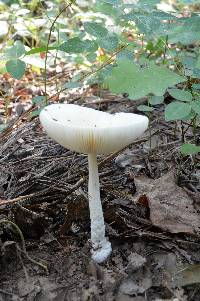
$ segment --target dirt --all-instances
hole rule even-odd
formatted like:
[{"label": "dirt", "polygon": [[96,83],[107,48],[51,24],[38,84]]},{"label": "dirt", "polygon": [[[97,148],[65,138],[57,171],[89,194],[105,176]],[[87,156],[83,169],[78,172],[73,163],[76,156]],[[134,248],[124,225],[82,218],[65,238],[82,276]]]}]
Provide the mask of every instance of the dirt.
[{"label": "dirt", "polygon": [[[18,230],[9,224],[0,223],[0,300],[31,301],[60,301],[64,300],[75,301],[103,300],[108,301],[155,301],[168,300],[179,301],[200,300],[200,277],[199,269],[200,257],[199,210],[200,192],[199,169],[194,158],[180,156],[178,151],[181,143],[181,133],[174,131],[174,125],[166,124],[162,119],[155,117],[162,114],[163,106],[157,108],[156,116],[152,115],[152,125],[149,132],[137,142],[121,152],[110,157],[98,157],[101,187],[101,194],[106,224],[106,233],[112,243],[113,251],[108,261],[100,265],[92,262],[90,252],[90,223],[87,196],[87,157],[64,149],[46,136],[41,127],[37,117],[30,120],[22,116],[16,127],[1,136],[0,149],[0,221],[7,220],[14,222],[24,234],[21,239]],[[92,97],[86,100],[88,106],[110,112],[120,111],[129,112],[137,112],[137,103],[131,102],[125,97],[118,98],[106,92],[102,92],[103,101],[94,102]],[[74,102],[81,104],[80,100]],[[25,250],[23,243],[24,236]]]}]

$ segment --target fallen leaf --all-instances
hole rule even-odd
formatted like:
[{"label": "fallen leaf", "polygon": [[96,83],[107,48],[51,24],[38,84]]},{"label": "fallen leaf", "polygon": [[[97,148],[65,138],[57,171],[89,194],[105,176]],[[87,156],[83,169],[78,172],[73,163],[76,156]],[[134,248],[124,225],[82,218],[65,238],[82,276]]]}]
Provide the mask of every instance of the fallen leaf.
[{"label": "fallen leaf", "polygon": [[150,211],[150,219],[153,225],[158,227],[165,231],[168,231],[172,233],[176,233],[199,234],[200,230],[200,221],[198,211],[195,209],[193,199],[189,196],[185,190],[177,185],[175,179],[174,174],[174,170],[169,172],[160,178],[155,180],[151,180],[147,177],[143,177],[135,178],[135,183],[137,191],[136,197],[133,199],[137,202],[141,202],[141,195],[144,196],[145,195],[148,200],[149,207]]},{"label": "fallen leaf", "polygon": [[199,283],[200,283],[200,264],[195,264],[197,265],[192,265],[184,268],[182,269],[174,275],[173,280],[176,284],[176,285],[181,286],[185,286],[194,284]]}]

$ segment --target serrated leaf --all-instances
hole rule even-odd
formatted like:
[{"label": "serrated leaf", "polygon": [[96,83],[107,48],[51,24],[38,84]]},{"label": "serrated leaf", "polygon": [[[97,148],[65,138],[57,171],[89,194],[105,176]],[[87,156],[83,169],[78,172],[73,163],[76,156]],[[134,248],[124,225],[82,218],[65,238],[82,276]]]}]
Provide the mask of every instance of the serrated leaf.
[{"label": "serrated leaf", "polygon": [[191,105],[187,103],[184,103],[176,101],[167,105],[165,109],[165,120],[168,121],[180,120],[184,118],[190,114],[191,110]]},{"label": "serrated leaf", "polygon": [[192,108],[194,112],[200,115],[200,101],[196,100],[198,101],[193,101],[191,104]]},{"label": "serrated leaf", "polygon": [[26,64],[22,61],[18,59],[14,60],[10,60],[6,62],[6,68],[7,72],[11,74],[13,78],[17,79],[21,79],[25,72]]},{"label": "serrated leaf", "polygon": [[20,41],[16,41],[14,45],[11,48],[7,49],[5,53],[7,58],[10,59],[15,59],[19,58],[23,55],[24,55],[26,51],[24,46]]},{"label": "serrated leaf", "polygon": [[164,102],[164,96],[150,96],[149,99],[149,103],[152,105],[156,105],[160,104]]},{"label": "serrated leaf", "polygon": [[149,106],[144,105],[140,105],[136,108],[140,111],[145,112],[151,112],[155,109],[154,108]]},{"label": "serrated leaf", "polygon": [[188,102],[192,101],[192,94],[188,91],[177,89],[169,89],[168,91],[171,96],[176,99],[182,101]]},{"label": "serrated leaf", "polygon": [[133,62],[129,60],[121,58],[117,63],[117,66],[112,69],[111,75],[105,78],[105,84],[108,84],[110,90],[114,93],[128,93],[130,98],[134,100],[145,96],[151,93],[157,96],[162,96],[167,88],[175,85],[181,82],[185,81],[185,78],[176,74],[165,67],[158,66],[151,62],[148,66],[142,69],[137,65]]},{"label": "serrated leaf", "polygon": [[192,155],[196,154],[200,152],[200,146],[196,146],[195,144],[185,143],[187,144],[183,144],[181,147],[181,153],[184,155]]},{"label": "serrated leaf", "polygon": [[108,34],[108,30],[100,24],[99,23],[91,22],[88,22],[84,23],[84,28],[86,32],[93,36],[97,38],[103,38]]}]

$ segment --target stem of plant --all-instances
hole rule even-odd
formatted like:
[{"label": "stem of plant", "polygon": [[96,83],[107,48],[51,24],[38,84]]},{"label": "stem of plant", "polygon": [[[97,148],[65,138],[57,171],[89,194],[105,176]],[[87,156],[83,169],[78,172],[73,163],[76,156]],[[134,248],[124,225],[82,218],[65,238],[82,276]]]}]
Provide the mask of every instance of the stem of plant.
[{"label": "stem of plant", "polygon": [[72,6],[72,4],[75,4],[76,2],[75,0],[71,0],[69,4],[64,7],[55,18],[52,23],[50,29],[48,37],[46,51],[45,60],[44,77],[44,83],[45,95],[45,99],[46,105],[48,104],[47,91],[47,62],[49,46],[52,32],[55,24],[57,20],[64,11],[68,8]]},{"label": "stem of plant", "polygon": [[166,36],[165,45],[163,57],[163,64],[165,64],[166,60],[166,54],[168,47],[168,35]]}]

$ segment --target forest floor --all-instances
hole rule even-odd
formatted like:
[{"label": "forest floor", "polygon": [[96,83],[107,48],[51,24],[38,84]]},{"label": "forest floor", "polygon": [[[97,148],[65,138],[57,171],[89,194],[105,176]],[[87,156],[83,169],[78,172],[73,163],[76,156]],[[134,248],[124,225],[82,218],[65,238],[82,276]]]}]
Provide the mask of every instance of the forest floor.
[{"label": "forest floor", "polygon": [[[11,121],[9,129],[1,133],[0,148],[0,221],[9,220],[18,225],[24,235],[25,249],[18,232],[8,224],[2,223],[0,229],[0,301],[52,301],[90,301],[94,300],[117,301],[157,301],[161,300],[192,301],[200,301],[200,170],[196,158],[190,156],[182,157],[179,152],[182,136],[180,132],[187,128],[186,124],[181,127],[172,123],[165,123],[163,116],[164,105],[160,105],[151,115],[150,129],[141,138],[122,151],[111,156],[98,156],[102,201],[106,224],[106,234],[112,243],[113,251],[108,261],[103,264],[96,264],[91,260],[90,247],[90,224],[87,195],[88,172],[87,167],[87,156],[68,151],[47,137],[42,129],[37,116],[31,118],[23,110]],[[106,91],[99,91],[95,87],[81,94],[77,92],[66,97],[63,101],[82,105],[113,113],[121,111],[138,113],[137,106],[146,100],[131,101],[125,96],[115,96]],[[18,99],[35,92],[26,90],[26,83],[21,83]],[[165,102],[170,101],[166,96]]]}]

